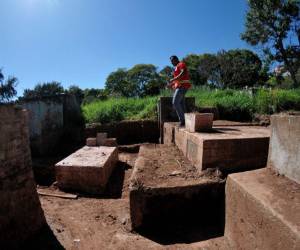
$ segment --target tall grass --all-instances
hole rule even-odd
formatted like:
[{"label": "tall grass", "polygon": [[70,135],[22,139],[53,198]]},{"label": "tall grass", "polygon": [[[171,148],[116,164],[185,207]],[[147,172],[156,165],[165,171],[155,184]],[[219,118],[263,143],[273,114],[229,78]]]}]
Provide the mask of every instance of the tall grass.
[{"label": "tall grass", "polygon": [[[300,110],[300,89],[282,90],[284,89],[259,89],[254,95],[252,92],[239,90],[228,90],[210,89],[206,87],[198,87],[188,91],[187,96],[195,97],[196,106],[201,107],[217,107],[222,118],[238,120],[252,120],[254,113],[266,114],[270,114],[287,110]],[[124,120],[153,119],[157,118],[156,108],[159,97],[133,98],[113,98],[103,101],[96,101],[82,106],[83,113],[85,118],[88,123],[95,122],[105,123]],[[160,94],[163,96],[172,96],[172,91],[164,91]]]},{"label": "tall grass", "polygon": [[156,105],[159,97],[147,97],[145,98],[113,98],[103,101],[96,101],[82,106],[82,110],[86,121],[90,123],[96,122],[105,123],[118,121],[125,120],[152,119],[156,119]]}]

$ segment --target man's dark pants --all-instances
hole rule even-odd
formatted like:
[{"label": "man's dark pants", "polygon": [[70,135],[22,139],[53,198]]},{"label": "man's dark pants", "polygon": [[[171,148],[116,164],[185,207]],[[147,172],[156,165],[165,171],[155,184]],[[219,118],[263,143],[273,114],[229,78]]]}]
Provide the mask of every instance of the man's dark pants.
[{"label": "man's dark pants", "polygon": [[185,119],[184,114],[186,110],[185,103],[185,95],[187,91],[187,89],[183,88],[177,88],[174,93],[172,102],[173,106],[175,109],[179,119],[181,125],[184,125],[185,123]]}]

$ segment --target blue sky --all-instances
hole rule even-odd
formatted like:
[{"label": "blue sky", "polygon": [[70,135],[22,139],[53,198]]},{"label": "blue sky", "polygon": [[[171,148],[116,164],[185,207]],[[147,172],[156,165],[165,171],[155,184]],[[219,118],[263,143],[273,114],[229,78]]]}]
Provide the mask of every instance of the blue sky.
[{"label": "blue sky", "polygon": [[152,63],[160,68],[169,64],[169,56],[175,54],[181,57],[191,53],[217,52],[221,49],[242,48],[249,48],[239,37],[244,28],[244,19],[246,11],[246,0],[110,0],[0,0],[0,67],[5,75],[15,75],[19,80],[18,95],[22,95],[24,89],[34,87],[37,83],[55,80],[61,82],[65,88],[75,83],[82,88],[103,88],[105,80],[109,73],[119,68],[129,68],[138,63]]}]

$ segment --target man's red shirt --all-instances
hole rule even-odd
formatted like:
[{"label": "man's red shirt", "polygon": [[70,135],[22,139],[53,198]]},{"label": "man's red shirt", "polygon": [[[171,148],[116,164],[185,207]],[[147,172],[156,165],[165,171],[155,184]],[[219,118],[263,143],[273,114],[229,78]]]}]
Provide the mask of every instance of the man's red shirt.
[{"label": "man's red shirt", "polygon": [[182,88],[189,89],[191,86],[190,78],[189,73],[187,69],[186,64],[183,62],[179,62],[175,68],[173,75],[175,77],[177,77],[183,69],[184,71],[184,72],[182,76],[178,79],[173,82],[173,87],[174,89],[182,87]]}]

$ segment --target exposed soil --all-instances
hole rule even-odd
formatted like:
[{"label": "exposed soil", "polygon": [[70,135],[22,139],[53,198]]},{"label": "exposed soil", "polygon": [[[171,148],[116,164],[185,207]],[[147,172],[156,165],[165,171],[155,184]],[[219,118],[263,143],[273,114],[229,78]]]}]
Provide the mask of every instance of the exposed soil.
[{"label": "exposed soil", "polygon": [[217,170],[210,170],[200,173],[196,169],[177,147],[169,145],[156,144],[151,144],[142,146],[131,178],[130,199],[132,226],[143,235],[161,244],[167,245],[179,243],[188,243],[197,242],[214,237],[223,235],[224,223],[224,181],[221,177],[221,172]]},{"label": "exposed soil", "polygon": [[[201,249],[195,240],[188,241],[193,243],[182,243],[176,244],[176,237],[182,236],[200,240],[221,235],[215,235],[205,236],[205,232],[199,232],[199,226],[190,224],[191,228],[183,228],[184,225],[178,225],[170,231],[172,235],[166,235],[167,241],[163,242],[154,238],[148,233],[141,235],[131,231],[130,227],[129,198],[129,180],[133,170],[133,167],[138,155],[136,146],[128,147],[124,146],[119,155],[119,162],[111,177],[105,194],[100,197],[80,197],[77,199],[66,199],[44,196],[40,196],[40,200],[49,226],[45,228],[36,237],[27,243],[27,249],[41,249],[45,250],[50,249]],[[57,189],[55,185],[47,186],[40,186],[37,188],[57,193],[64,193]],[[214,175],[216,173],[207,173]]]},{"label": "exposed soil", "polygon": [[169,146],[161,144],[150,144],[142,146],[139,154],[138,163],[135,169],[132,181],[132,185],[142,185],[146,187],[176,187],[185,186],[214,181],[219,181],[221,174],[219,171],[207,171],[200,173],[197,170],[178,148],[174,146]]}]

